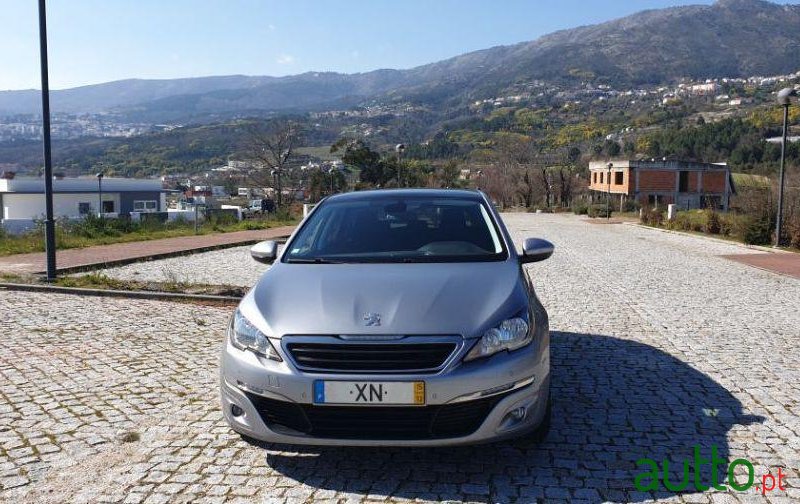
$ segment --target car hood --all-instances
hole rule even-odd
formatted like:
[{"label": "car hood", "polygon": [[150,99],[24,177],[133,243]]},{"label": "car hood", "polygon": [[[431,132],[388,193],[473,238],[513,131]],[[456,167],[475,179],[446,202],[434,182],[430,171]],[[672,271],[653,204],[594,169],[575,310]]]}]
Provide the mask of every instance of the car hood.
[{"label": "car hood", "polygon": [[[481,335],[484,330],[517,313],[528,304],[518,265],[506,260],[502,262],[443,264],[344,264],[322,265],[277,264],[269,270],[243,300],[239,310],[270,338],[286,335],[353,334],[428,334],[432,335],[459,334],[469,338]],[[375,322],[375,313],[380,317],[380,325],[367,325],[370,317]]]}]

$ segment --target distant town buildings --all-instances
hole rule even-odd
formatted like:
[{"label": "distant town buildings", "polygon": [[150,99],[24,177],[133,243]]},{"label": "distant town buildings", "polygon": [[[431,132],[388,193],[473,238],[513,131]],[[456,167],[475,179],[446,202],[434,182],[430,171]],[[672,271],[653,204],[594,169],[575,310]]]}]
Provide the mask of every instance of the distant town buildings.
[{"label": "distant town buildings", "polygon": [[[54,214],[56,218],[78,219],[90,214],[102,213],[110,217],[140,213],[166,211],[166,194],[168,190],[163,189],[161,179],[144,179],[102,178],[102,186],[96,177],[60,178],[53,179],[54,199]],[[8,232],[17,233],[34,227],[36,220],[45,217],[45,184],[43,178],[15,177],[7,174],[5,178],[0,178],[0,209],[2,209],[0,224]]]}]

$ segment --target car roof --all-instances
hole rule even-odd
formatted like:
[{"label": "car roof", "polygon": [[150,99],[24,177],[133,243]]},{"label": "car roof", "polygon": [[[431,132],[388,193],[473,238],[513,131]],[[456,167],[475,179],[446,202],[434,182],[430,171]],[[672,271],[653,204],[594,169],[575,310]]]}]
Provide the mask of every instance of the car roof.
[{"label": "car roof", "polygon": [[477,201],[483,201],[483,195],[480,191],[457,189],[377,189],[379,190],[356,191],[347,193],[337,194],[326,199],[329,201],[355,201],[403,198],[403,197],[414,198],[426,197],[429,198],[444,198],[463,199]]}]

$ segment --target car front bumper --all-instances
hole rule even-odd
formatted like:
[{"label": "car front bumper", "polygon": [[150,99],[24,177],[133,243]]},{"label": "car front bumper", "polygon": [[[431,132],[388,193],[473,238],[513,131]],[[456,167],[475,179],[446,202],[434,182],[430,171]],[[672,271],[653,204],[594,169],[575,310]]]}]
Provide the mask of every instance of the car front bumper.
[{"label": "car front bumper", "polygon": [[[503,352],[486,359],[467,363],[455,362],[437,374],[413,375],[308,373],[297,370],[286,358],[280,363],[263,359],[250,352],[238,350],[226,341],[223,351],[220,378],[221,402],[225,419],[235,431],[262,441],[285,444],[355,446],[443,446],[486,443],[519,436],[536,429],[544,417],[549,396],[549,334],[546,328],[538,328],[534,343],[511,353]],[[443,411],[463,410],[478,406],[487,407],[470,432],[461,431],[456,435],[423,433],[395,438],[388,434],[374,435],[375,430],[343,436],[315,434],[314,419],[316,413],[332,413],[319,410],[333,407],[312,404],[314,380],[337,380],[357,381],[425,381],[426,406],[398,407],[396,416],[390,410],[381,421],[392,422],[395,417],[424,415],[420,408],[428,408],[434,418]],[[275,422],[275,416],[270,414],[270,404],[281,410],[291,409],[290,417],[304,416],[310,427],[305,432]],[[340,406],[340,411],[362,421],[375,413],[374,406]]]}]

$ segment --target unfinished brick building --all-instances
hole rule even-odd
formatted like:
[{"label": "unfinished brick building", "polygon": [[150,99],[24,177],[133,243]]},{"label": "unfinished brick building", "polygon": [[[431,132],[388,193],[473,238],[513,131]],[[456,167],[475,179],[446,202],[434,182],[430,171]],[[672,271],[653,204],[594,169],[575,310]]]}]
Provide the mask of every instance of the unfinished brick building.
[{"label": "unfinished brick building", "polygon": [[626,200],[634,200],[643,206],[656,207],[674,203],[681,209],[692,209],[713,207],[720,210],[728,210],[732,188],[730,170],[726,165],[668,160],[612,160],[590,162],[589,188],[593,193],[593,199],[603,201],[606,193],[611,195],[614,206],[623,205]]}]

